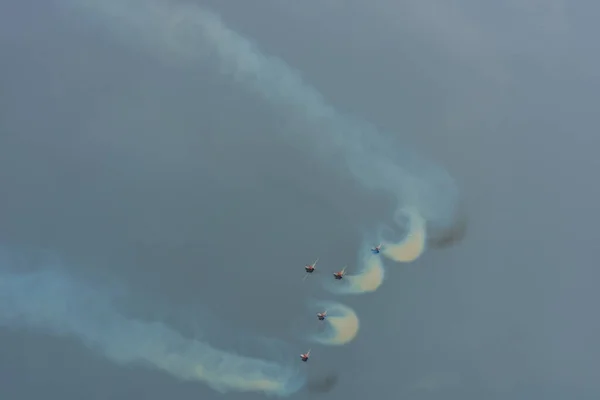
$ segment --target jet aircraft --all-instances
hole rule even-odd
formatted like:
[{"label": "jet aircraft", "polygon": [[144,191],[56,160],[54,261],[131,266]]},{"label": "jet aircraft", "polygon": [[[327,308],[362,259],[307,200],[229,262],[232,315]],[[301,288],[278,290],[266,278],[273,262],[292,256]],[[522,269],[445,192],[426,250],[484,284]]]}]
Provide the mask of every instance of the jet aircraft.
[{"label": "jet aircraft", "polygon": [[337,280],[341,280],[345,274],[346,268],[345,266],[341,271],[333,273],[335,279]]},{"label": "jet aircraft", "polygon": [[315,270],[316,265],[319,259],[318,258],[311,264],[305,265],[305,271],[308,273],[313,273]]},{"label": "jet aircraft", "polygon": [[379,254],[382,247],[382,246],[381,242],[379,245],[373,248],[371,248],[371,252],[374,254]]},{"label": "jet aircraft", "polygon": [[306,272],[305,277],[304,275],[303,280],[306,280],[311,273],[315,272],[316,265],[319,259],[317,258],[312,264],[308,264],[304,267]]},{"label": "jet aircraft", "polygon": [[300,357],[303,362],[307,362],[310,356],[310,354],[311,350],[309,348],[309,351],[307,353],[303,354],[300,355]]}]

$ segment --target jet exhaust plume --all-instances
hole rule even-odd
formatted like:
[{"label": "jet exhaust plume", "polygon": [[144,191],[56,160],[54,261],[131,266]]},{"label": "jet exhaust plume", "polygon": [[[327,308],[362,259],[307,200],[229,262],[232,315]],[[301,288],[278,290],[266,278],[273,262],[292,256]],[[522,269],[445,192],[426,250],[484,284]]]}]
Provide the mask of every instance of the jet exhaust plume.
[{"label": "jet exhaust plume", "polygon": [[328,345],[343,345],[352,341],[356,336],[359,330],[360,325],[359,320],[355,312],[351,308],[339,303],[319,301],[315,303],[316,307],[327,310],[327,316],[323,323],[327,324],[327,328],[324,332],[312,335],[310,339],[321,344]]},{"label": "jet exhaust plume", "polygon": [[[73,278],[62,269],[54,267],[30,272],[13,272],[5,265],[0,265],[0,327],[35,331],[61,336],[75,338],[117,364],[140,364],[160,370],[182,380],[203,382],[218,392],[262,392],[270,395],[287,396],[301,389],[305,381],[293,359],[285,357],[280,360],[270,360],[247,357],[215,348],[203,340],[186,337],[162,322],[150,322],[126,316],[118,311],[115,302],[121,291],[95,286]],[[265,347],[265,353],[272,354],[272,348]],[[203,321],[210,323],[210,319]]]},{"label": "jet exhaust plume", "polygon": [[453,179],[444,169],[421,157],[405,146],[399,146],[393,137],[380,133],[376,127],[362,120],[340,113],[327,102],[319,91],[304,82],[300,74],[282,60],[262,53],[254,43],[226,26],[217,14],[193,4],[179,4],[157,0],[61,0],[71,10],[85,10],[87,16],[100,19],[116,35],[133,45],[146,47],[168,62],[216,61],[222,73],[261,96],[289,117],[293,126],[281,132],[291,140],[309,143],[324,162],[348,172],[367,190],[385,190],[397,198],[400,210],[411,209],[411,230],[406,240],[399,244],[388,243],[383,253],[393,261],[408,262],[417,259],[426,247],[426,229],[443,230],[452,225],[458,198],[458,190]]}]

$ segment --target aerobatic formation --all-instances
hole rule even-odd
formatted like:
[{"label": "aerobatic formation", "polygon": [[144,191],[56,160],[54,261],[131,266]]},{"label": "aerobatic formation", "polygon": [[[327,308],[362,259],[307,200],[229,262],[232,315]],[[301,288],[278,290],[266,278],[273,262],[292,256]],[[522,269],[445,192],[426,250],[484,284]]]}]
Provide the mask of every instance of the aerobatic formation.
[{"label": "aerobatic formation", "polygon": [[[332,273],[334,282],[327,281],[326,287],[336,294],[354,294],[374,291],[383,281],[384,274],[383,263],[379,256],[383,255],[394,261],[409,262],[414,260],[423,252],[425,235],[423,230],[423,226],[420,219],[413,220],[409,219],[409,223],[419,225],[409,225],[411,228],[405,239],[398,243],[381,242],[367,251],[361,251],[360,259],[363,263],[363,267],[355,275],[346,275],[347,267]],[[318,320],[328,324],[328,329],[323,333],[314,334],[311,339],[316,342],[328,345],[341,345],[349,342],[357,335],[359,328],[359,319],[353,310],[339,303],[327,303],[321,302],[322,308],[316,315]],[[305,274],[303,280],[317,271],[318,258],[312,263],[304,266]],[[303,362],[308,362],[312,349],[305,353],[301,353],[300,357]]]},{"label": "aerobatic formation", "polygon": [[[445,229],[452,223],[458,197],[454,182],[446,171],[399,144],[391,136],[383,135],[373,125],[336,111],[317,90],[304,82],[299,73],[280,59],[262,53],[257,46],[226,26],[216,14],[192,4],[178,4],[163,0],[60,0],[56,2],[69,11],[64,14],[79,25],[87,19],[97,26],[103,26],[117,39],[132,47],[145,49],[170,64],[216,63],[220,72],[264,99],[296,126],[282,132],[290,140],[312,145],[314,153],[323,164],[344,174],[350,173],[365,190],[386,191],[396,197],[399,205],[391,224],[383,224],[367,235],[359,253],[357,265],[331,272],[322,282],[329,291],[336,294],[357,294],[376,291],[383,282],[385,274],[382,256],[391,261],[404,263],[416,260],[426,248],[426,229]],[[297,359],[295,350],[273,351],[280,341],[256,338],[256,344],[264,347],[263,358],[252,357],[212,346],[203,334],[196,338],[184,336],[167,324],[137,319],[119,311],[116,300],[123,292],[87,283],[73,277],[60,267],[49,267],[38,272],[16,273],[9,269],[7,260],[0,267],[0,326],[34,330],[76,338],[115,363],[124,364],[141,362],[183,380],[199,381],[220,392],[260,392],[280,396],[290,395],[305,387],[307,365],[312,354],[310,348]],[[359,320],[353,310],[340,303],[315,303],[316,322],[327,328],[308,337],[311,344],[342,345],[349,343],[359,331]],[[304,268],[305,280],[321,268],[318,259]],[[207,331],[215,324],[212,318],[201,319]]]}]

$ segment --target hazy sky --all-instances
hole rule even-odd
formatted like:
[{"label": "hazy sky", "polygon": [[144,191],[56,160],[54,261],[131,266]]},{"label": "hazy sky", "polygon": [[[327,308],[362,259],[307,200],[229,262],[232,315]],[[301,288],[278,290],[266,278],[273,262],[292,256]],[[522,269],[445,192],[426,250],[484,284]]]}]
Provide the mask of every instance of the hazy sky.
[{"label": "hazy sky", "polygon": [[[310,374],[339,373],[339,385],[321,398],[424,399],[598,399],[597,360],[600,356],[596,246],[600,134],[597,119],[600,102],[600,57],[597,50],[599,3],[590,1],[534,0],[481,1],[461,0],[315,0],[191,1],[218,11],[227,26],[256,41],[264,53],[280,57],[295,68],[339,110],[371,122],[445,166],[460,186],[469,223],[466,238],[451,249],[430,250],[413,265],[387,265],[387,280],[376,293],[338,299],[311,284],[301,284],[302,266],[320,256],[326,270],[354,263],[365,226],[390,217],[394,203],[319,164],[306,149],[288,144],[277,132],[287,125],[285,115],[208,64],[166,62],[147,49],[124,42],[90,21],[76,19],[63,0],[7,0],[0,5],[0,246],[25,254],[42,249],[56,254],[73,274],[123,281],[138,300],[137,313],[167,321],[182,331],[203,328],[202,309],[216,313],[231,332],[257,332],[290,341],[294,357],[309,346],[289,331],[308,296],[342,301],[356,310],[362,322],[357,340],[340,348],[315,347]],[[135,366],[117,366],[73,340],[0,329],[0,381],[7,400],[45,399],[121,399],[260,398],[253,395],[219,395],[200,383],[182,383],[162,373]]]}]

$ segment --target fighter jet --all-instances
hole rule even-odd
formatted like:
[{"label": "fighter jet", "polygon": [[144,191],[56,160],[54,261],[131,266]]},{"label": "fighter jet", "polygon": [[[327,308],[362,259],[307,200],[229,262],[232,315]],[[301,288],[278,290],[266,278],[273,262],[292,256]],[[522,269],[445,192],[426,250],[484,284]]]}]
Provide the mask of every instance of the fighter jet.
[{"label": "fighter jet", "polygon": [[374,254],[379,254],[382,247],[382,243],[379,244],[379,245],[373,248],[371,248],[371,252]]},{"label": "fighter jet", "polygon": [[315,270],[316,265],[319,259],[318,258],[311,264],[305,265],[305,269],[306,273],[313,273]]},{"label": "fighter jet", "polygon": [[303,354],[300,355],[300,357],[303,362],[307,362],[310,356],[310,354],[311,350],[309,348],[309,351],[307,353]]},{"label": "fighter jet", "polygon": [[303,278],[303,281],[307,279],[309,275],[315,272],[316,265],[319,259],[317,258],[312,264],[308,264],[304,266],[306,273]]},{"label": "fighter jet", "polygon": [[337,280],[341,280],[345,274],[346,268],[348,267],[344,267],[341,271],[333,273],[335,279]]}]

